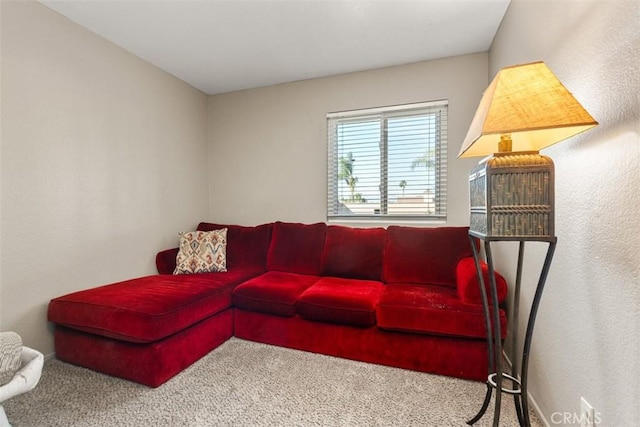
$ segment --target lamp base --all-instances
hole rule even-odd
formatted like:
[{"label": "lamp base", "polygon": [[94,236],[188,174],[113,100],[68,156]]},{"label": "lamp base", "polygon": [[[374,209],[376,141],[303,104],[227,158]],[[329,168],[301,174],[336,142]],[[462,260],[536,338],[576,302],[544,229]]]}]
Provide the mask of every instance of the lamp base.
[{"label": "lamp base", "polygon": [[481,236],[490,237],[554,237],[554,163],[549,157],[541,155],[536,151],[530,152],[515,152],[497,153],[485,159],[470,172],[470,195],[471,207],[470,230]]}]

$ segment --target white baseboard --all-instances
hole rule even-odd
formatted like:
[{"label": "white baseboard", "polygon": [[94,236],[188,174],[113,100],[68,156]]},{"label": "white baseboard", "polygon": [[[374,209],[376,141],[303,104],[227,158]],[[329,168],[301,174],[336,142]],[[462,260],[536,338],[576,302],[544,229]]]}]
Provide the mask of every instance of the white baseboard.
[{"label": "white baseboard", "polygon": [[529,393],[528,396],[529,403],[535,414],[545,427],[550,427],[550,424],[542,414],[540,409],[534,397]]}]

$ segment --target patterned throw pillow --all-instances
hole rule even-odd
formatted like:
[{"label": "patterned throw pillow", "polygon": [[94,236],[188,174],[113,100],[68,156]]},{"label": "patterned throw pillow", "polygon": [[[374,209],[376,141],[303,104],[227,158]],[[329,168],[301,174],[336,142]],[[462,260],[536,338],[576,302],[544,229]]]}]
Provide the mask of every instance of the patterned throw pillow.
[{"label": "patterned throw pillow", "polygon": [[180,233],[180,242],[179,251],[176,258],[176,267],[173,274],[188,274],[214,272],[226,272],[226,244],[227,228],[211,231],[197,231]]}]

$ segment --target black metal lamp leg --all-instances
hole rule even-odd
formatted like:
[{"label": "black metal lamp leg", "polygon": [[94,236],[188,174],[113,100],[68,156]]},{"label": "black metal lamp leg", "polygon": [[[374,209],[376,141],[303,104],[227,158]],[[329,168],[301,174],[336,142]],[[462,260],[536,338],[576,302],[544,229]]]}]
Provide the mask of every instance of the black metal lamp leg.
[{"label": "black metal lamp leg", "polygon": [[496,392],[493,425],[495,427],[499,426],[499,422],[501,413],[501,401],[503,388],[502,355],[502,349],[500,317],[500,310],[498,301],[496,279],[491,249],[491,245],[489,240],[485,240],[485,255],[487,260],[489,280],[491,287],[491,297],[493,320],[494,356],[495,372],[495,380]]},{"label": "black metal lamp leg", "polygon": [[[519,246],[516,276],[516,283],[514,291],[512,309],[510,315],[509,327],[511,332],[511,353],[510,357],[512,365],[511,373],[513,378],[517,378],[520,372],[518,364],[517,354],[516,350],[517,346],[518,327],[520,298],[520,293],[522,277],[525,242],[520,240]],[[526,425],[525,418],[522,406],[522,401],[523,397],[522,393],[514,393],[514,404],[520,427]],[[512,388],[521,387],[515,380],[512,383]]]},{"label": "black metal lamp leg", "polygon": [[[483,305],[485,324],[485,328],[487,336],[488,353],[488,373],[490,374],[494,372],[495,361],[493,349],[493,333],[490,320],[489,306],[483,275],[481,270],[479,253],[473,237],[469,236],[470,244],[472,248],[476,270],[476,275],[479,281],[480,291]],[[468,425],[473,425],[484,416],[491,400],[493,389],[488,379],[486,383],[487,389],[484,401],[480,410],[474,417],[467,422]]]},{"label": "black metal lamp leg", "polygon": [[522,409],[523,417],[525,422],[524,427],[530,427],[529,410],[527,396],[528,366],[531,343],[536,317],[545,283],[549,272],[556,245],[556,240],[552,240],[549,244],[542,271],[538,283],[530,311],[529,319],[526,332],[523,346],[521,384],[522,404]]},{"label": "black metal lamp leg", "polygon": [[484,401],[480,410],[471,420],[467,421],[467,425],[473,425],[483,417],[487,410],[491,400],[493,388],[488,381],[485,383],[487,388],[485,397]]}]

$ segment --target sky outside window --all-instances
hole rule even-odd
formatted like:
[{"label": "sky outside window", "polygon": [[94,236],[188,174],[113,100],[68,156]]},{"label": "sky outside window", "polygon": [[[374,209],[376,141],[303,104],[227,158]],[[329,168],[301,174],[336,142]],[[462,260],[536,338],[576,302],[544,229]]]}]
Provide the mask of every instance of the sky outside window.
[{"label": "sky outside window", "polygon": [[[337,126],[338,148],[338,159],[352,159],[351,183],[344,179],[339,181],[338,195],[340,200],[348,202],[364,202],[370,204],[379,204],[381,200],[380,186],[384,181],[386,172],[388,199],[389,203],[398,202],[401,198],[420,197],[429,191],[433,192],[435,180],[434,170],[437,129],[437,118],[435,114],[404,117],[366,120],[342,123]],[[381,157],[385,149],[384,132],[386,125],[387,143],[386,171],[380,169],[385,157]]]}]

